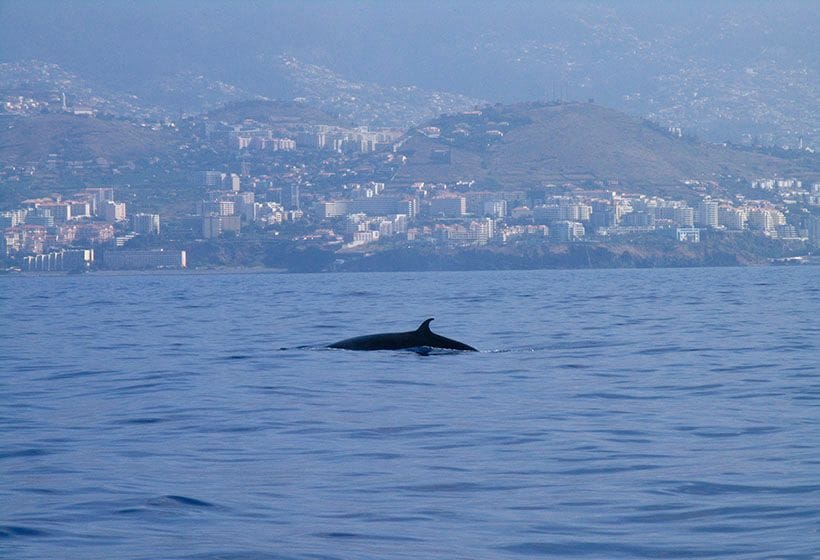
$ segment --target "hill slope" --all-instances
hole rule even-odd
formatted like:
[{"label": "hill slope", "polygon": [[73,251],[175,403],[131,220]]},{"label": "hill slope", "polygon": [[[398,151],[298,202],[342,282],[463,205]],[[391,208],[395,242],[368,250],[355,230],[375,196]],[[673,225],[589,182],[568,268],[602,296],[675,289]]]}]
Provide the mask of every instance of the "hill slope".
[{"label": "hill slope", "polygon": [[[101,158],[113,163],[151,158],[175,158],[179,153],[179,145],[185,141],[184,135],[165,128],[158,129],[115,118],[100,118],[59,113],[45,113],[25,116],[6,116],[0,119],[0,164],[15,165],[30,163],[42,163],[53,157],[62,160],[86,161]],[[254,100],[234,103],[207,113],[211,120],[239,123],[247,118],[284,127],[300,124],[341,124],[337,119],[314,107],[293,102]]]},{"label": "hill slope", "polygon": [[504,188],[518,188],[545,182],[596,180],[617,180],[627,186],[655,186],[675,184],[687,179],[714,180],[729,176],[750,178],[801,173],[818,173],[817,165],[808,169],[804,163],[676,137],[650,123],[617,111],[594,105],[577,103],[553,104],[528,103],[506,106],[485,107],[482,111],[444,116],[430,122],[435,129],[421,129],[411,132],[401,148],[409,160],[396,178],[399,182],[476,180]]},{"label": "hill slope", "polygon": [[208,112],[208,118],[217,121],[224,121],[232,124],[241,122],[246,119],[251,119],[258,122],[284,126],[296,124],[319,124],[341,126],[343,123],[333,116],[312,105],[290,101],[276,100],[249,100],[229,104]]},{"label": "hill slope", "polygon": [[32,162],[44,162],[53,154],[59,159],[84,161],[97,158],[103,158],[110,161],[123,161],[136,160],[161,154],[174,154],[175,140],[173,133],[167,130],[157,130],[133,124],[127,121],[102,119],[64,114],[43,114],[25,117],[11,117],[0,119],[0,163],[16,165]]}]

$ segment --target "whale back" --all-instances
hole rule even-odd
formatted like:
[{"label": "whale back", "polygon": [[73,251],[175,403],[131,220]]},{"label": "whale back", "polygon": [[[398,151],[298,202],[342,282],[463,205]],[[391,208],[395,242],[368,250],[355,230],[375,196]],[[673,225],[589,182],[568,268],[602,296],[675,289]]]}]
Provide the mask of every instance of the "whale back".
[{"label": "whale back", "polygon": [[435,318],[427,318],[416,330],[398,333],[383,333],[361,336],[343,340],[330,345],[329,347],[352,350],[393,350],[426,347],[471,351],[476,351],[476,349],[461,342],[438,335],[431,331],[430,324]]}]

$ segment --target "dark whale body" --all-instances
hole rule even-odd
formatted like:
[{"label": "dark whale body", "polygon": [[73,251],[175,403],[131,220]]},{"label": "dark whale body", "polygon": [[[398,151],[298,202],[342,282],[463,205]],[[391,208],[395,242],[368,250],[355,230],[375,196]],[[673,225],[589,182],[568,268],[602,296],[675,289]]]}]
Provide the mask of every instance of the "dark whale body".
[{"label": "dark whale body", "polygon": [[469,351],[477,351],[475,348],[455,340],[438,335],[432,332],[429,325],[433,318],[428,318],[416,330],[412,331],[393,333],[384,333],[361,336],[343,340],[330,345],[329,348],[353,350],[393,350],[417,348],[438,348]]}]

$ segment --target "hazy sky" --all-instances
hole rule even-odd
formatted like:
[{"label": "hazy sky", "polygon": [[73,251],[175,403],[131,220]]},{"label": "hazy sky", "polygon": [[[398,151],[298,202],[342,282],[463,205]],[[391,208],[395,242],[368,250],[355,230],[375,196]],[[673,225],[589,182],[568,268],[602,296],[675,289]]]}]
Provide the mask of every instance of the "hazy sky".
[{"label": "hazy sky", "polygon": [[803,55],[815,63],[819,2],[484,2],[471,0],[449,2],[257,1],[235,2],[191,0],[157,1],[62,1],[0,0],[0,59],[7,61],[34,58],[58,63],[79,74],[117,86],[135,88],[157,75],[189,70],[256,89],[275,89],[274,78],[265,74],[264,62],[282,53],[327,66],[348,78],[456,91],[482,98],[508,100],[538,96],[550,85],[562,80],[603,96],[619,94],[619,81],[639,81],[660,71],[675,71],[676,58],[713,58],[717,62],[752,59],[762,52],[784,49],[787,57]]}]

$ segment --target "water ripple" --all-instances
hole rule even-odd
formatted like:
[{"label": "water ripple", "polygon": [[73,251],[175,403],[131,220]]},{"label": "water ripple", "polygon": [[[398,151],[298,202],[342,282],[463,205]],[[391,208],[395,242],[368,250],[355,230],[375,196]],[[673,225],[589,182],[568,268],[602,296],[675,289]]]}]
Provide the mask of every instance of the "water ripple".
[{"label": "water ripple", "polygon": [[[287,559],[466,558],[486,560],[504,557],[809,559],[820,551],[820,509],[816,317],[820,315],[814,269],[775,267],[766,269],[559,271],[359,275],[144,275],[1,278],[0,340],[0,556],[23,560],[47,558]],[[488,350],[470,355],[331,351],[321,345],[356,332],[402,329],[435,315],[439,331]]]}]

